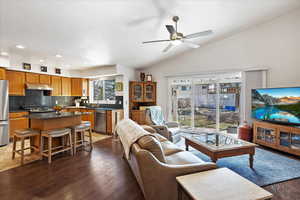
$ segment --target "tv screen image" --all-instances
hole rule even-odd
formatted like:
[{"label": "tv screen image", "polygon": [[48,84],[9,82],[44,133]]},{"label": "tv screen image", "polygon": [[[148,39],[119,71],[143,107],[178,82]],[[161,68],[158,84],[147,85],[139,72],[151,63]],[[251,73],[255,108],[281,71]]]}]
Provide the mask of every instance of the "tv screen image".
[{"label": "tv screen image", "polygon": [[296,87],[292,88],[275,88],[253,89],[252,92],[252,117],[255,119],[267,121],[272,122],[276,122],[280,123],[300,125],[300,87]]}]

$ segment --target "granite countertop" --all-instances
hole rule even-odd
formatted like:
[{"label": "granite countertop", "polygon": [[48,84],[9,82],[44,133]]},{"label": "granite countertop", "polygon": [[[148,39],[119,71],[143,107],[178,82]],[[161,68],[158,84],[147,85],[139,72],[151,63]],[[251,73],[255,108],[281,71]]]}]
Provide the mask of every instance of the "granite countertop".
[{"label": "granite countertop", "polygon": [[41,113],[29,114],[28,117],[30,119],[43,119],[41,120],[51,119],[62,118],[78,116],[84,115],[91,114],[90,112],[63,112],[59,114],[53,113],[54,112],[50,113]]},{"label": "granite countertop", "polygon": [[65,108],[69,109],[67,108],[74,109],[72,108],[77,109],[75,108],[79,109],[83,109],[98,110],[124,110],[121,108],[108,108],[94,107],[82,106],[78,107],[74,106],[67,106],[63,108]]}]

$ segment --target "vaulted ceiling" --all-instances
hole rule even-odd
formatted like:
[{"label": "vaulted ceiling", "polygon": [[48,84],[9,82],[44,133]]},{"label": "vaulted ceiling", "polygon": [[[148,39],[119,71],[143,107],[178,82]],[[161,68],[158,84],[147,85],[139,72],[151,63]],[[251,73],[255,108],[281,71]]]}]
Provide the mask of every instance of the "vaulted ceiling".
[{"label": "vaulted ceiling", "polygon": [[[38,63],[42,61],[48,65],[59,65],[66,68],[81,69],[85,67],[118,64],[130,67],[144,67],[161,60],[189,50],[186,46],[180,46],[168,53],[162,53],[162,49],[167,45],[166,43],[142,44],[142,41],[168,38],[168,33],[165,28],[164,24],[172,24],[171,17],[176,14],[180,17],[179,26],[180,32],[187,34],[212,28],[215,34],[193,41],[201,45],[235,33],[250,26],[265,22],[299,7],[300,0],[51,0],[47,1],[39,0],[0,0],[0,51],[9,53],[11,59],[26,59],[33,63]],[[25,49],[15,48],[18,44],[23,45]],[[55,57],[58,53],[62,58]]]}]

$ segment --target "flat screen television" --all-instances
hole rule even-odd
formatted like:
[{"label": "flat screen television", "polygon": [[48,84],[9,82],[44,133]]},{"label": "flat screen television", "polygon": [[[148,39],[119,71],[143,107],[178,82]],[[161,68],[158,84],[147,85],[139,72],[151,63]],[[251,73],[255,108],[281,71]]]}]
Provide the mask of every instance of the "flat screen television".
[{"label": "flat screen television", "polygon": [[300,126],[300,87],[294,87],[290,88],[275,88],[253,89],[252,92],[252,118],[265,121],[284,124],[296,125]]}]

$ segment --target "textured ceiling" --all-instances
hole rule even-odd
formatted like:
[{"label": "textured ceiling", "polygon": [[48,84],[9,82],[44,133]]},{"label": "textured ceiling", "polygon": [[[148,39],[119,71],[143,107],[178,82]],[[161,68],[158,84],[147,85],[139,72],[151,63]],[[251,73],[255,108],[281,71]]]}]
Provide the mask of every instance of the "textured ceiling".
[{"label": "textured ceiling", "polygon": [[[176,0],[66,0],[51,0],[47,1],[35,0],[0,0],[0,51],[7,51],[12,59],[19,60],[25,59],[37,64],[42,59],[46,65],[58,65],[62,67],[74,69],[81,69],[85,67],[116,64],[131,67],[143,67],[190,49],[183,46],[179,46],[169,53],[163,54],[162,49],[168,44],[142,44],[142,41],[168,38],[168,34],[163,24],[170,24],[172,15],[180,16],[179,27],[180,32],[187,34],[212,28],[214,35],[195,40],[199,45],[239,31],[244,28],[272,19],[300,6],[300,0]],[[17,44],[24,45],[26,49],[16,49]],[[61,54],[62,58],[55,57],[56,54]]]}]

